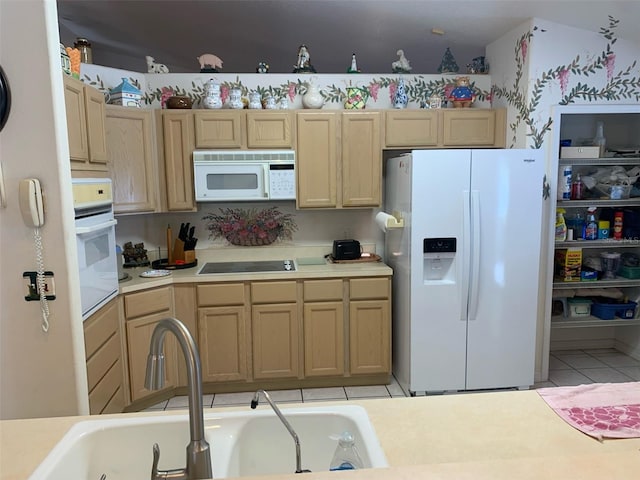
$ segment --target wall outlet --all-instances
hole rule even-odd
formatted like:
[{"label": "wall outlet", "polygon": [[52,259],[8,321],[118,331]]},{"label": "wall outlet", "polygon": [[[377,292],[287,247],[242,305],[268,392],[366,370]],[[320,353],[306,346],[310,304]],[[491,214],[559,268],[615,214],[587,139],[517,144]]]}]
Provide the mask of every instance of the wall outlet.
[{"label": "wall outlet", "polygon": [[[25,281],[25,301],[40,301],[40,294],[37,282],[37,272],[23,272],[23,278]],[[45,295],[47,300],[55,300],[55,289],[54,274],[50,271],[46,271],[44,274],[44,285]]]}]

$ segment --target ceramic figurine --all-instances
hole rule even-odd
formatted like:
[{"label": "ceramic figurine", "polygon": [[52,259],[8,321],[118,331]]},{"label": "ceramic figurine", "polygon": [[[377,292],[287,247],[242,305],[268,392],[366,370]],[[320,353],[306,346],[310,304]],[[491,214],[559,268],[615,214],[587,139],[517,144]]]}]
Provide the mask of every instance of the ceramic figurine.
[{"label": "ceramic figurine", "polygon": [[251,109],[262,109],[262,102],[261,95],[259,92],[255,91],[249,93],[249,99],[248,108]]},{"label": "ceramic figurine", "polygon": [[408,101],[408,95],[406,94],[404,81],[401,77],[398,82],[393,100],[393,108],[399,109],[403,109],[407,107]]},{"label": "ceramic figurine", "polygon": [[488,65],[485,64],[485,56],[480,56],[472,59],[472,62],[469,64],[467,64],[468,74],[484,74],[488,73]]},{"label": "ceramic figurine", "polygon": [[451,54],[450,48],[447,47],[440,64],[437,70],[440,73],[457,73],[459,70],[459,68],[452,53]]},{"label": "ceramic figurine", "polygon": [[302,44],[298,50],[297,61],[294,67],[293,73],[316,73],[315,68],[311,65],[310,60],[310,55],[306,45]]},{"label": "ceramic figurine", "polygon": [[203,54],[200,56],[195,58],[199,61],[200,67],[200,73],[218,73],[223,66],[223,62],[220,58],[215,55],[211,54]]},{"label": "ceramic figurine", "polygon": [[320,109],[324,104],[324,99],[319,89],[311,82],[307,82],[307,88],[306,93],[302,97],[302,103],[304,108],[309,109]]},{"label": "ceramic figurine", "polygon": [[257,67],[256,69],[256,73],[268,73],[270,68],[268,64],[265,62],[259,62]]},{"label": "ceramic figurine", "polygon": [[167,67],[163,64],[155,63],[155,59],[154,58],[150,56],[146,56],[146,60],[148,69],[148,73],[169,73],[169,71]]},{"label": "ceramic figurine", "polygon": [[392,73],[410,73],[412,69],[408,60],[405,56],[403,49],[396,50],[399,57],[397,61],[392,62]]},{"label": "ceramic figurine", "polygon": [[232,88],[229,92],[228,102],[228,106],[233,109],[244,109],[244,104],[241,97],[241,89],[237,88]]},{"label": "ceramic figurine", "polygon": [[456,86],[451,92],[448,99],[452,101],[455,108],[459,108],[470,107],[476,97],[473,91],[470,87],[469,77],[456,77]]},{"label": "ceramic figurine", "polygon": [[220,84],[217,83],[212,79],[206,83],[204,88],[205,96],[203,97],[202,104],[205,109],[219,109],[223,106],[221,98]]},{"label": "ceramic figurine", "polygon": [[127,79],[123,77],[121,83],[116,87],[109,90],[107,102],[108,104],[119,105],[129,107],[140,107],[141,103],[142,95],[141,91],[129,83]]},{"label": "ceramic figurine", "polygon": [[360,71],[357,66],[356,55],[357,54],[353,53],[350,67],[347,69],[347,73],[360,73]]},{"label": "ceramic figurine", "polygon": [[436,93],[433,93],[429,98],[429,108],[434,109],[438,109],[442,107],[442,99],[440,95]]}]

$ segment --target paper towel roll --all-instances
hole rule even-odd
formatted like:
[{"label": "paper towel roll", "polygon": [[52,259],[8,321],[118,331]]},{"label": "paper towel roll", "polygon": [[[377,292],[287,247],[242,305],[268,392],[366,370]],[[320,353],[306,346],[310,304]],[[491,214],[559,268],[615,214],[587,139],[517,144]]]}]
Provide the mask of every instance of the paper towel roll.
[{"label": "paper towel roll", "polygon": [[379,228],[384,232],[386,232],[389,224],[397,223],[395,217],[384,212],[380,212],[375,216],[375,221]]}]

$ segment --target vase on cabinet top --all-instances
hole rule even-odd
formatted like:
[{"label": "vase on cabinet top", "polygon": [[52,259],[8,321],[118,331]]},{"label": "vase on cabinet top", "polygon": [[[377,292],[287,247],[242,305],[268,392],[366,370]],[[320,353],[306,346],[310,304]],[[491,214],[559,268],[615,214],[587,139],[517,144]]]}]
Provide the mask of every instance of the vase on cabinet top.
[{"label": "vase on cabinet top", "polygon": [[309,109],[320,109],[324,104],[324,99],[320,91],[317,86],[310,81],[307,85],[307,89],[306,93],[302,97],[302,103],[304,108]]}]

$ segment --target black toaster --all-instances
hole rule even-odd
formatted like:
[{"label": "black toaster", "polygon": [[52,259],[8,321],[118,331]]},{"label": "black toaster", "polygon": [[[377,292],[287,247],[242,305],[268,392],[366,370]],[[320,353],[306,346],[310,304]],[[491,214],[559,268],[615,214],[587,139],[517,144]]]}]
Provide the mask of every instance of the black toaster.
[{"label": "black toaster", "polygon": [[346,239],[342,240],[333,240],[333,249],[332,256],[334,260],[353,260],[361,258],[361,249],[360,242],[356,240],[350,239]]}]

